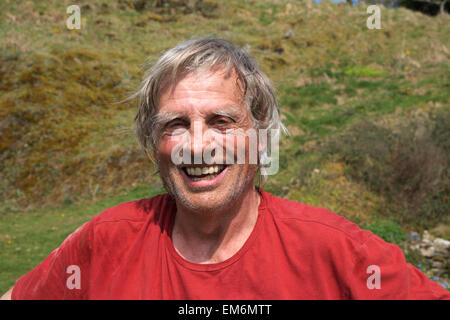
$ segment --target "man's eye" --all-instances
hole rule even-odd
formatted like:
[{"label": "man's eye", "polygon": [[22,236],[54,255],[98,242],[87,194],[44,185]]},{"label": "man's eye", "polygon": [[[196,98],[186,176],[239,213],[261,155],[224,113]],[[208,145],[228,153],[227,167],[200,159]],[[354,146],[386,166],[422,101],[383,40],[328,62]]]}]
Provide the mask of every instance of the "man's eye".
[{"label": "man's eye", "polygon": [[219,118],[214,120],[214,124],[217,125],[221,126],[222,125],[227,125],[231,123],[232,122],[231,119],[221,118]]},{"label": "man's eye", "polygon": [[175,121],[177,122],[173,122],[168,124],[168,128],[173,129],[173,128],[184,127],[186,124],[184,122],[180,121]]}]

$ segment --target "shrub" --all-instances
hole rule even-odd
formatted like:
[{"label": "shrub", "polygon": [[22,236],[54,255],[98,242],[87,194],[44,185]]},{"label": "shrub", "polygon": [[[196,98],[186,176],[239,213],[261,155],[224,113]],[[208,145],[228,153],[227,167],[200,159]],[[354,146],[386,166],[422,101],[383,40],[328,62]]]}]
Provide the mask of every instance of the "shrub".
[{"label": "shrub", "polygon": [[386,220],[387,221],[382,221],[371,224],[366,229],[372,232],[387,242],[398,244],[406,240],[406,234],[398,224],[392,221]]},{"label": "shrub", "polygon": [[396,125],[394,130],[366,121],[360,121],[344,133],[331,140],[327,147],[327,151],[347,163],[347,174],[349,178],[364,182],[370,189],[383,195],[392,203],[392,207],[397,207],[399,212],[398,221],[415,224],[427,228],[436,223],[448,219],[447,215],[450,209],[448,198],[450,184],[448,163],[449,157],[449,149],[450,112],[446,110],[439,110]]}]

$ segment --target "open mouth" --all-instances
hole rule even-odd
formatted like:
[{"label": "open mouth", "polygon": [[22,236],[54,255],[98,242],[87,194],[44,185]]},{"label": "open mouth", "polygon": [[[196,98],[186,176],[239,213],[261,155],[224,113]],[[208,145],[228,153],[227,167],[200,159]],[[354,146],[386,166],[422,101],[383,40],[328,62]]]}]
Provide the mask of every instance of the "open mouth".
[{"label": "open mouth", "polygon": [[216,178],[227,166],[225,165],[212,165],[208,166],[186,167],[181,168],[185,173],[192,181],[209,180]]}]

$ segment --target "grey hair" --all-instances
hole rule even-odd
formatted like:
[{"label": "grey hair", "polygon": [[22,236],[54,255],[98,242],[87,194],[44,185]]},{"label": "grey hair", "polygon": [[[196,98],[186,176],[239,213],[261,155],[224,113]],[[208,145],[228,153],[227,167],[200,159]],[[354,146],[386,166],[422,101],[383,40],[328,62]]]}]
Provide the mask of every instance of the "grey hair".
[{"label": "grey hair", "polygon": [[270,133],[282,131],[287,134],[286,128],[281,122],[279,109],[276,97],[270,81],[262,71],[255,59],[252,58],[246,50],[237,47],[229,41],[213,37],[204,37],[186,41],[165,52],[160,58],[145,74],[139,89],[133,96],[139,96],[139,102],[137,114],[135,118],[137,136],[140,145],[151,159],[158,143],[158,130],[157,126],[159,98],[165,89],[172,87],[185,76],[189,73],[203,69],[214,70],[225,67],[225,72],[235,71],[241,84],[243,84],[244,104],[246,106],[255,129],[267,129],[268,135],[267,148],[258,154],[262,163],[267,163],[270,146]]}]

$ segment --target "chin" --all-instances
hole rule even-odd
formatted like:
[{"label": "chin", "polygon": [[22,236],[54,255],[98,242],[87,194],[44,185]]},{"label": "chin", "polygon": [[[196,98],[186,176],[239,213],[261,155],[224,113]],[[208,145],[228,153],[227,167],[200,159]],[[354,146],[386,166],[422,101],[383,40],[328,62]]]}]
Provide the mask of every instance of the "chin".
[{"label": "chin", "polygon": [[228,208],[232,205],[234,200],[238,197],[240,192],[236,192],[231,189],[226,191],[221,190],[217,190],[203,191],[195,193],[184,191],[176,190],[173,196],[179,204],[188,209],[200,213],[202,212],[207,213],[212,213],[220,211],[224,208]]},{"label": "chin", "polygon": [[253,184],[253,170],[246,170],[242,167],[238,165],[230,165],[223,173],[223,178],[214,185],[203,186],[199,187],[189,181],[185,172],[178,168],[174,167],[168,170],[167,174],[161,173],[161,178],[168,193],[176,200],[177,204],[182,206],[189,210],[208,213],[212,213],[220,211],[224,208],[229,208],[240,202],[237,200],[242,196],[249,183]]}]

